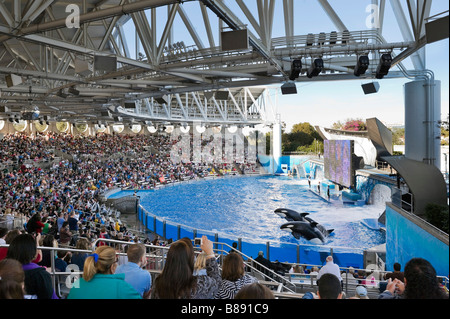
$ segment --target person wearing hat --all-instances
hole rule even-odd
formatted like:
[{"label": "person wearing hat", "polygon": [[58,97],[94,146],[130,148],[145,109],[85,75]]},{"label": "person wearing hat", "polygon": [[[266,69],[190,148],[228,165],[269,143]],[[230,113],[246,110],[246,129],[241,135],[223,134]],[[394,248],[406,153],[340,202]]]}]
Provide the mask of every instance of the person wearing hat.
[{"label": "person wearing hat", "polygon": [[362,285],[358,285],[356,288],[355,295],[354,297],[350,297],[349,299],[369,299],[368,294],[366,287]]}]

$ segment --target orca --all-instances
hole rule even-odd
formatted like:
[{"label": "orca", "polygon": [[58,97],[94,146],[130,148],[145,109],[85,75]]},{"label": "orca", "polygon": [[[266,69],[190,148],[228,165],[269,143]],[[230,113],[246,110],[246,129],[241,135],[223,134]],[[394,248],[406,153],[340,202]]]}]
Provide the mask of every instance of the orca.
[{"label": "orca", "polygon": [[314,221],[313,222],[305,221],[291,221],[280,226],[280,229],[286,231],[290,232],[296,239],[300,239],[302,237],[310,241],[325,243],[325,238],[329,236],[334,230],[334,229],[327,230],[321,225]]},{"label": "orca", "polygon": [[285,218],[288,221],[308,221],[309,218],[304,218],[310,213],[299,213],[293,210],[285,208],[279,208],[274,211],[278,216]]}]

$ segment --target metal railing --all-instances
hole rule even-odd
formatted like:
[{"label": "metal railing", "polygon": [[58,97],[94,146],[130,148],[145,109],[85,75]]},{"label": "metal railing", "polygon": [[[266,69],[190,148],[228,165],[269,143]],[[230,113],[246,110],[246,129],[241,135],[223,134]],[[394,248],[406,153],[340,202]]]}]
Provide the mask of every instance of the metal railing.
[{"label": "metal railing", "polygon": [[[392,191],[391,195],[392,203],[399,208],[405,211],[412,213],[414,212],[413,208],[414,209],[413,205],[414,201],[413,194],[406,192],[404,192],[400,189],[392,186],[391,191]],[[411,202],[406,202],[408,201],[403,200],[403,195],[409,195],[411,199]]]},{"label": "metal railing", "polygon": [[[283,276],[259,263],[250,257],[237,250],[225,243],[214,242],[214,249],[219,266],[222,264],[224,256],[228,255],[230,251],[240,254],[245,261],[246,269],[250,269],[249,273],[258,278],[260,283],[269,287],[274,287],[274,294],[276,298],[288,299],[295,298],[301,298],[303,295],[296,292],[299,285],[303,293],[303,287],[307,287],[311,291],[317,289],[317,283],[315,275],[296,273],[290,273]],[[109,239],[100,238],[91,243],[91,250],[84,250],[72,248],[58,247],[48,247],[38,246],[37,248],[42,251],[46,250],[50,252],[51,265],[48,271],[51,276],[53,288],[58,297],[63,298],[64,294],[61,289],[65,287],[70,289],[75,281],[83,275],[76,265],[72,264],[68,265],[65,271],[57,271],[55,264],[55,253],[58,251],[64,251],[74,253],[82,253],[91,254],[96,248],[99,242],[104,242],[116,247],[130,245],[135,243]],[[152,274],[157,276],[164,268],[166,257],[170,246],[159,246],[148,244],[143,244],[146,248],[147,265],[146,270]],[[372,295],[378,295],[378,289],[384,280],[376,279],[372,282],[370,277],[365,279],[352,278],[350,272],[350,268],[340,267],[341,273],[345,272],[346,274],[343,284],[343,289],[348,296],[359,285],[358,280],[368,280],[371,282],[365,286]],[[449,289],[449,278],[444,276],[438,276],[440,283]],[[380,278],[389,272],[376,270]],[[301,266],[312,267],[320,267],[323,265],[313,265],[301,264]],[[117,255],[127,256],[125,252],[118,251]],[[196,247],[196,254],[201,252]],[[352,270],[361,271],[366,269],[354,269]],[[10,247],[7,244],[0,247]]]}]

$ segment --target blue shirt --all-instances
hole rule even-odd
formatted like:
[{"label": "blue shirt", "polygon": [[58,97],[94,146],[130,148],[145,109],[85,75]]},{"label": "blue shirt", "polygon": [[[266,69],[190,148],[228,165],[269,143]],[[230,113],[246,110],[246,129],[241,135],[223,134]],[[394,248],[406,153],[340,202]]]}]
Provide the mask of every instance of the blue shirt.
[{"label": "blue shirt", "polygon": [[132,262],[128,262],[128,263],[118,266],[115,273],[120,275],[121,273],[125,274],[125,281],[127,282],[142,296],[151,289],[151,277],[149,272],[140,268],[138,264]]}]

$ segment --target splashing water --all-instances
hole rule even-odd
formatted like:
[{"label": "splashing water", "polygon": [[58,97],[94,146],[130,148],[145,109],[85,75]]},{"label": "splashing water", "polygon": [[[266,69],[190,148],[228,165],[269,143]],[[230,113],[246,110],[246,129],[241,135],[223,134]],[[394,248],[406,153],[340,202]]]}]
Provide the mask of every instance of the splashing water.
[{"label": "splashing water", "polygon": [[[309,190],[306,180],[293,179],[288,177],[264,176],[246,177],[229,177],[210,180],[202,180],[186,183],[181,183],[174,186],[148,192],[139,192],[141,199],[141,205],[150,212],[171,222],[177,223],[199,229],[216,232],[230,238],[244,238],[264,242],[271,241],[304,244],[310,244],[307,240],[302,238],[298,240],[279,227],[287,221],[274,213],[276,208],[288,208],[300,212],[310,213],[309,217],[329,229],[335,230],[326,240],[325,245],[359,248],[372,247],[386,242],[384,232],[370,229],[363,225],[360,220],[365,219],[378,218],[385,209],[383,205],[371,205],[361,206],[345,205],[338,201],[327,202]],[[125,190],[112,197],[120,197],[126,194]]]}]

